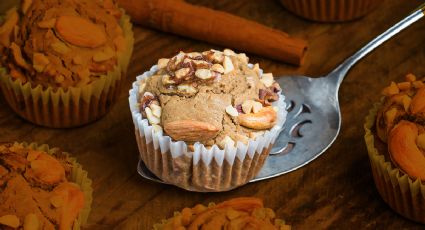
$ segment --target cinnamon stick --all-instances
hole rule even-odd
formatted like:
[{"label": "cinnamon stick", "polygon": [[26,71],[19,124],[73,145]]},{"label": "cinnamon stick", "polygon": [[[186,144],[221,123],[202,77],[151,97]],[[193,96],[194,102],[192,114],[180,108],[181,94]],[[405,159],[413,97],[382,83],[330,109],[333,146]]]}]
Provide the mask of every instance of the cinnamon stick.
[{"label": "cinnamon stick", "polygon": [[301,65],[308,44],[303,40],[291,37],[287,34],[281,31],[267,27],[258,23],[227,13],[189,4],[181,0],[118,0],[119,5],[125,9],[127,13],[131,16],[134,23],[147,26],[164,31],[220,45],[226,47],[260,55],[274,59],[297,65]]}]

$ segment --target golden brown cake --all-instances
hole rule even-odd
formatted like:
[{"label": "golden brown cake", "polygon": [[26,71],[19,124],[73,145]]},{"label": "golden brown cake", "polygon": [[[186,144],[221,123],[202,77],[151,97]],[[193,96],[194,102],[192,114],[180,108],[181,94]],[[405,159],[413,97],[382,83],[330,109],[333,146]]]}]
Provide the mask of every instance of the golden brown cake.
[{"label": "golden brown cake", "polygon": [[265,208],[262,201],[260,199],[251,197],[244,197],[240,198],[236,198],[217,204],[212,203],[207,206],[200,204],[197,205],[192,208],[185,208],[180,212],[175,213],[174,217],[168,219],[159,224],[154,225],[154,230],[159,230],[208,229],[241,230],[290,230],[292,226],[286,225],[283,220],[277,219],[273,210],[269,208]]},{"label": "golden brown cake", "polygon": [[365,15],[378,6],[383,0],[280,0],[283,5],[289,10],[294,13],[300,16],[311,20],[323,22],[338,22],[351,20],[359,18]]},{"label": "golden brown cake", "polygon": [[385,201],[395,210],[401,214],[411,219],[425,223],[425,186],[423,183],[425,176],[425,79],[419,79],[411,74],[407,74],[405,82],[397,83],[392,82],[390,86],[386,87],[383,91],[384,98],[381,103],[377,104],[367,117],[365,126],[366,134],[365,138],[367,145],[376,187]]},{"label": "golden brown cake", "polygon": [[82,174],[81,166],[77,165],[67,154],[61,152],[57,149],[47,150],[41,146],[21,144],[16,143],[14,144],[0,144],[0,229],[59,229],[63,230],[74,229],[79,229],[80,226],[87,218],[91,202],[91,194],[90,181],[84,176],[79,176],[79,183],[76,182],[76,174]]},{"label": "golden brown cake", "polygon": [[[132,40],[131,27],[128,21],[128,17],[110,0],[101,1],[93,0],[74,1],[70,0],[33,0],[23,2],[18,8],[14,8],[8,11],[0,30],[0,51],[2,55],[0,62],[4,69],[1,77],[2,89],[8,102],[15,111],[23,117],[37,124],[54,127],[67,127],[80,125],[94,120],[105,114],[114,100],[113,96],[117,91],[120,80],[125,73],[132,47]],[[13,97],[12,93],[15,88],[19,90],[18,96]]]},{"label": "golden brown cake", "polygon": [[130,106],[136,126],[136,135],[142,160],[153,173],[166,182],[191,190],[213,191],[228,190],[246,183],[259,172],[286,118],[285,105],[280,87],[271,73],[263,73],[257,65],[248,64],[248,56],[226,49],[222,51],[213,50],[202,52],[180,53],[169,59],[165,58],[159,60],[158,65],[138,79],[130,93]]}]

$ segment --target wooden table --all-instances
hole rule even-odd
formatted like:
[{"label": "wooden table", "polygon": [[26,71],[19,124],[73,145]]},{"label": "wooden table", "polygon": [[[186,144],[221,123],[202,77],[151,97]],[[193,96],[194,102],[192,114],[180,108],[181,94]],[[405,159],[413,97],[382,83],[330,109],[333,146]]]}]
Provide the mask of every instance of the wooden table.
[{"label": "wooden table", "polygon": [[[81,128],[58,130],[35,126],[16,116],[5,103],[4,98],[0,97],[0,141],[34,141],[59,147],[72,153],[83,165],[93,180],[94,199],[87,229],[150,229],[153,224],[166,217],[172,216],[174,211],[199,203],[218,202],[229,198],[241,196],[255,196],[263,198],[267,206],[276,210],[278,216],[285,219],[296,229],[414,229],[423,227],[396,214],[382,200],[374,186],[363,137],[363,126],[364,118],[373,103],[380,98],[379,91],[393,80],[402,80],[405,73],[411,72],[425,77],[425,21],[422,20],[379,48],[359,63],[347,76],[340,91],[340,98],[343,120],[341,133],[334,145],[319,158],[301,169],[274,179],[247,185],[229,192],[207,194],[188,192],[172,186],[158,184],[142,179],[136,172],[138,154],[133,125],[128,107],[128,92],[136,75],[148,70],[158,58],[171,56],[180,50],[193,50],[200,51],[212,48],[223,49],[213,45],[140,27],[135,27],[135,50],[126,81],[118,102],[109,114],[99,121]],[[295,36],[307,39],[310,45],[305,64],[299,68],[250,54],[251,62],[258,62],[265,71],[272,72],[277,76],[296,73],[314,76],[325,75],[364,44],[404,17],[423,1],[419,0],[386,0],[380,8],[361,20],[347,23],[323,24],[303,20],[286,11],[276,0],[254,1],[247,0],[193,1],[206,6],[236,14],[285,31]]]}]

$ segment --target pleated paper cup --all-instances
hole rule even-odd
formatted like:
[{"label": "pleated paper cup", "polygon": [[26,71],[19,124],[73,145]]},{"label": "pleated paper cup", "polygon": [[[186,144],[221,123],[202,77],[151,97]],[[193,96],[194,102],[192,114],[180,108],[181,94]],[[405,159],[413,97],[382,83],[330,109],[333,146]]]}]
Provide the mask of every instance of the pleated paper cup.
[{"label": "pleated paper cup", "polygon": [[382,2],[382,0],[281,0],[281,3],[289,10],[297,15],[311,20],[323,22],[338,22],[351,20],[359,18],[365,15],[378,6],[378,4]]},{"label": "pleated paper cup", "polygon": [[247,145],[237,141],[236,147],[226,146],[226,149],[222,150],[217,145],[207,148],[202,144],[198,142],[194,144],[194,152],[190,151],[187,144],[182,141],[174,141],[168,136],[160,132],[155,132],[147,119],[143,118],[138,105],[139,97],[138,92],[140,81],[146,79],[151,76],[158,70],[157,66],[153,66],[150,71],[146,72],[142,75],[137,77],[137,81],[133,83],[133,87],[130,91],[129,102],[133,120],[135,127],[135,134],[138,145],[141,158],[149,170],[166,183],[175,185],[187,190],[203,192],[214,192],[230,190],[245,184],[255,177],[262,167],[273,145],[281,130],[286,118],[287,113],[283,94],[273,105],[278,107],[278,120],[274,127],[255,139],[250,139]]},{"label": "pleated paper cup", "polygon": [[367,147],[369,157],[374,180],[377,189],[384,201],[394,210],[401,215],[412,220],[423,223],[425,224],[425,186],[420,179],[413,179],[396,167],[381,153],[377,150],[375,143],[375,135],[373,130],[376,118],[377,112],[382,105],[382,103],[377,103],[370,111],[366,119],[364,126],[365,132],[365,140]]},{"label": "pleated paper cup", "polygon": [[35,124],[48,127],[57,128],[66,128],[80,126],[94,121],[102,117],[108,112],[115,102],[119,95],[121,85],[125,77],[133,48],[134,39],[129,16],[123,15],[120,20],[127,46],[124,52],[118,53],[118,62],[114,69],[91,83],[82,87],[71,87],[66,90],[62,88],[56,88],[50,87],[44,88],[40,85],[33,85],[29,82],[24,84],[19,80],[14,80],[8,73],[6,69],[0,67],[0,88],[9,106],[21,117]]},{"label": "pleated paper cup", "polygon": [[[93,188],[92,187],[92,180],[88,178],[88,172],[84,170],[81,165],[77,162],[75,158],[70,157],[68,153],[64,153],[67,157],[72,166],[70,182],[77,184],[80,188],[84,195],[84,207],[80,212],[78,218],[74,221],[73,226],[73,230],[80,230],[83,225],[86,224],[88,218],[91,210]],[[58,150],[57,148],[51,148],[47,145],[40,145],[36,143],[32,143],[28,144],[24,142],[25,143],[18,143],[16,142],[12,145],[17,145],[25,148],[29,148],[29,149],[42,151],[47,153],[53,155],[54,152]]]}]

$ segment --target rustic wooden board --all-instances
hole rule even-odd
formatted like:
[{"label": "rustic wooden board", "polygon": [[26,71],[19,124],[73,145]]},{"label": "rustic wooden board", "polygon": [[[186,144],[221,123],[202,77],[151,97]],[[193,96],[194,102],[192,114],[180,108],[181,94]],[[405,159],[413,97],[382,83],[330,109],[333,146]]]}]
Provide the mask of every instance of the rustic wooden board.
[{"label": "rustic wooden board", "polygon": [[[364,118],[373,103],[380,98],[379,91],[392,80],[401,80],[405,73],[412,72],[420,76],[425,76],[425,21],[422,20],[411,27],[364,59],[349,73],[342,86],[340,93],[343,121],[341,134],[335,143],[327,152],[307,166],[286,175],[266,181],[247,185],[230,192],[205,194],[188,192],[172,186],[156,184],[141,178],[136,172],[138,152],[134,136],[134,130],[128,107],[128,92],[136,75],[148,70],[158,58],[170,56],[180,50],[195,50],[200,51],[220,47],[140,27],[135,27],[135,52],[118,102],[109,114],[99,121],[81,128],[57,130],[35,126],[17,117],[0,96],[0,141],[34,141],[59,147],[72,153],[84,166],[93,180],[94,199],[87,229],[150,229],[154,223],[172,215],[174,211],[199,203],[218,202],[235,196],[257,196],[263,198],[267,206],[276,210],[278,216],[285,219],[297,229],[418,229],[423,227],[396,214],[383,202],[374,186],[363,137],[363,126]],[[205,6],[233,13],[285,31],[292,35],[307,39],[311,43],[305,65],[299,68],[252,55],[251,62],[259,62],[263,69],[276,75],[302,74],[314,76],[324,75],[368,41],[404,17],[423,1],[419,0],[386,0],[380,8],[361,20],[346,23],[328,24],[316,23],[300,19],[284,9],[277,0],[252,1],[248,0],[192,1]],[[0,5],[4,6],[9,1],[2,1]]]}]

